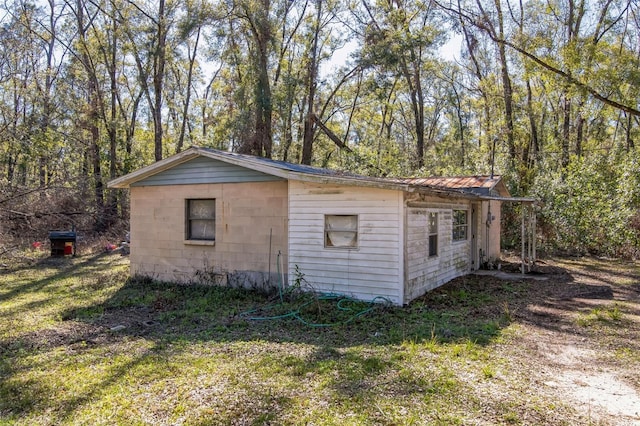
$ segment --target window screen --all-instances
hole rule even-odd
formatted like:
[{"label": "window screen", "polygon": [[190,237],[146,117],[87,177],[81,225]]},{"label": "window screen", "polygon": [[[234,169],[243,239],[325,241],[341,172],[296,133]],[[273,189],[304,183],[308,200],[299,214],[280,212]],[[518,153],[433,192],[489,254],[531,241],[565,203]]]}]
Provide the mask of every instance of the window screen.
[{"label": "window screen", "polygon": [[189,199],[187,202],[187,240],[215,240],[215,199]]},{"label": "window screen", "polygon": [[429,257],[437,256],[438,252],[438,213],[431,212],[433,213],[429,213],[428,227],[429,237],[429,248],[428,246],[429,253]]},{"label": "window screen", "polygon": [[325,215],[325,247],[332,247],[353,248],[357,247],[358,239],[358,215]]},{"label": "window screen", "polygon": [[468,227],[468,214],[467,210],[453,210],[453,241],[462,241],[467,239]]}]

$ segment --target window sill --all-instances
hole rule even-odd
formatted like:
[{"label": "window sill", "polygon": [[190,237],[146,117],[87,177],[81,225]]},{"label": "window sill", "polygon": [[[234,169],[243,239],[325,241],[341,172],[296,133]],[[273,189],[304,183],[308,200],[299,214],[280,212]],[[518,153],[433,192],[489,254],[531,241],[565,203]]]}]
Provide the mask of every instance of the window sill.
[{"label": "window sill", "polygon": [[186,245],[205,246],[215,246],[215,240],[184,240],[184,244]]},{"label": "window sill", "polygon": [[359,247],[344,247],[328,246],[324,246],[324,249],[331,250],[337,250],[350,251],[354,251],[359,250]]}]

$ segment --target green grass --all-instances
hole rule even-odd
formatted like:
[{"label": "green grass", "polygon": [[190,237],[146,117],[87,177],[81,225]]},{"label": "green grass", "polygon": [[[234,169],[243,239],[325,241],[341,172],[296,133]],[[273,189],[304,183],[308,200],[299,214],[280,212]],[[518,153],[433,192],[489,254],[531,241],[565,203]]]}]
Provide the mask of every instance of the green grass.
[{"label": "green grass", "polygon": [[614,322],[618,323],[624,320],[624,315],[618,304],[615,303],[608,306],[592,308],[578,316],[577,321],[578,325],[585,327],[589,327],[599,322],[600,324]]},{"label": "green grass", "polygon": [[[531,401],[502,381],[503,376],[515,377],[508,362],[495,352],[497,347],[516,341],[519,334],[513,310],[528,283],[488,283],[476,277],[461,278],[403,308],[349,301],[324,300],[296,293],[283,297],[221,287],[191,286],[128,279],[128,260],[115,254],[71,259],[37,259],[36,264],[5,270],[0,277],[0,425],[57,425],[76,424],[107,425],[180,424],[197,425],[222,424],[434,425],[518,423],[532,417],[543,423],[565,407],[555,401]],[[555,408],[540,413],[539,405]]]}]

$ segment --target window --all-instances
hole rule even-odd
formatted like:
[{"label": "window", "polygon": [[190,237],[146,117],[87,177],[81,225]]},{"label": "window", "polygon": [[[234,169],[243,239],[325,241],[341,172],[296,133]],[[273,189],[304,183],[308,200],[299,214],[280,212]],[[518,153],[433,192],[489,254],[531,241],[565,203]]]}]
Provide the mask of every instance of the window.
[{"label": "window", "polygon": [[467,210],[453,210],[453,241],[460,241],[467,240],[468,228],[468,214]]},{"label": "window", "polygon": [[428,246],[429,253],[429,257],[433,257],[438,255],[438,213],[432,212],[429,215],[428,223],[429,243],[429,248]]},{"label": "window", "polygon": [[348,248],[356,248],[358,241],[358,215],[325,215],[325,247]]},{"label": "window", "polygon": [[215,199],[188,199],[186,202],[186,215],[187,221],[186,228],[186,240],[207,240],[211,241],[215,240]]}]

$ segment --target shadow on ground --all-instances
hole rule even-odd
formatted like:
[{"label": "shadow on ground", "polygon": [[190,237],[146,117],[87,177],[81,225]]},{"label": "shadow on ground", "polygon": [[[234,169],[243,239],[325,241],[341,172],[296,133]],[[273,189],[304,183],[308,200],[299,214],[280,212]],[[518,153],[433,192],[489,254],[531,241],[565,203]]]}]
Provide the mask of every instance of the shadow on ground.
[{"label": "shadow on ground", "polygon": [[[576,316],[589,314],[594,308],[594,301],[612,303],[638,299],[640,288],[632,273],[594,268],[567,269],[554,263],[540,263],[534,270],[534,274],[547,277],[547,281],[511,280],[471,275],[459,278],[403,307],[364,303],[345,299],[314,297],[296,292],[267,294],[254,291],[214,286],[172,284],[132,278],[118,283],[101,281],[111,268],[104,255],[72,260],[44,260],[35,268],[48,268],[52,271],[43,278],[18,282],[0,294],[0,307],[26,293],[43,292],[56,299],[88,297],[108,284],[113,286],[107,297],[94,303],[81,303],[75,300],[57,314],[59,321],[52,327],[44,327],[0,340],[0,373],[4,383],[0,388],[0,417],[18,418],[48,404],[47,399],[54,391],[34,380],[27,383],[17,380],[22,373],[19,361],[42,353],[62,351],[68,358],[103,347],[106,354],[128,342],[147,342],[148,346],[132,354],[101,380],[88,386],[84,392],[66,399],[57,409],[56,419],[63,422],[133,368],[156,356],[167,357],[174,354],[177,347],[187,350],[190,343],[246,343],[259,349],[266,341],[282,345],[281,352],[286,352],[286,344],[301,343],[308,347],[307,352],[298,354],[278,353],[274,360],[291,376],[301,377],[333,369],[332,389],[344,397],[365,399],[382,386],[376,380],[394,367],[389,359],[378,354],[354,353],[345,349],[356,347],[432,343],[446,348],[468,344],[486,345],[500,337],[506,327],[514,323],[525,323],[578,337],[587,336],[590,331],[576,322]],[[426,391],[440,392],[466,386],[440,371],[414,375],[384,383],[390,392],[421,395]],[[47,298],[0,311],[1,316],[16,318],[47,306]],[[57,288],[71,277],[84,277],[71,294]],[[274,403],[266,393],[261,398],[267,410]],[[268,369],[269,365],[257,365],[256,369]],[[217,345],[212,351],[225,351]],[[619,280],[627,280],[625,285],[619,285]],[[288,404],[285,397],[279,404]]]},{"label": "shadow on ground", "polygon": [[[59,345],[81,342],[91,343],[104,338],[116,339],[120,336],[137,336],[164,342],[191,340],[198,341],[250,341],[255,339],[283,342],[297,342],[345,347],[363,344],[399,344],[406,340],[451,343],[469,341],[483,345],[500,335],[502,329],[516,320],[567,333],[582,334],[583,330],[573,326],[570,314],[588,311],[593,307],[591,301],[638,297],[640,284],[618,287],[611,280],[611,274],[585,282],[575,279],[576,273],[542,262],[531,273],[546,277],[547,281],[509,280],[473,275],[458,278],[403,307],[390,306],[383,303],[369,304],[346,299],[316,297],[300,293],[269,293],[215,286],[179,285],[142,279],[129,279],[101,303],[67,309],[60,314],[64,324],[84,324],[84,327],[70,327],[22,336],[22,345],[46,344]],[[59,279],[77,274],[91,274],[92,270],[108,268],[108,264],[98,263],[95,256],[79,262],[57,264],[58,271],[44,279],[26,283],[0,295],[0,302],[26,291],[37,291]],[[77,328],[83,328],[89,334],[83,335]]]},{"label": "shadow on ground", "polygon": [[[591,272],[568,270],[558,265],[541,262],[531,271],[537,276],[544,276],[548,280],[505,280],[492,277],[471,275],[458,278],[403,307],[393,307],[383,303],[369,304],[350,300],[316,297],[299,293],[269,294],[248,290],[215,286],[185,285],[157,282],[146,279],[129,279],[101,303],[70,307],[59,314],[63,321],[60,327],[27,333],[12,341],[0,341],[0,353],[16,347],[61,346],[78,343],[91,345],[101,341],[128,336],[137,336],[164,342],[191,340],[196,341],[243,341],[262,340],[345,347],[364,344],[398,344],[408,340],[416,342],[431,341],[447,344],[469,341],[483,345],[499,336],[503,328],[514,322],[523,322],[556,331],[580,335],[587,331],[576,325],[573,315],[593,309],[593,301],[634,299],[640,294],[640,283],[617,285],[615,279],[633,278],[633,274],[612,269],[603,272],[596,268]],[[23,282],[0,294],[0,304],[26,292],[42,291],[63,279],[77,275],[91,276],[108,270],[109,262],[98,262],[105,254],[73,261],[44,259],[36,267],[53,268],[53,272],[42,279]],[[47,304],[46,299],[19,307],[26,312]],[[87,281],[88,291],[97,284]],[[16,315],[20,312],[5,312],[0,315]]]}]

